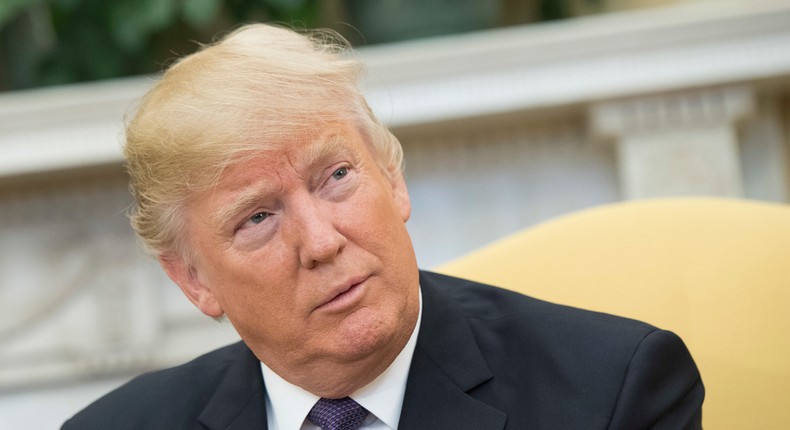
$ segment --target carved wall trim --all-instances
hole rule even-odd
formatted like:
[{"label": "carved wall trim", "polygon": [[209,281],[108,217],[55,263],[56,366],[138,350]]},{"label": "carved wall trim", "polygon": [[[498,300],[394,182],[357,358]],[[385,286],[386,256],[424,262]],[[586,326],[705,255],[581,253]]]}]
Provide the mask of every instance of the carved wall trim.
[{"label": "carved wall trim", "polygon": [[408,224],[420,266],[430,267],[528,226],[574,210],[619,200],[614,148],[588,141],[584,117],[573,115],[534,122],[519,118],[487,125],[461,125],[438,132],[415,135],[402,139],[406,160],[406,177],[412,202],[412,216]]},{"label": "carved wall trim", "polygon": [[621,189],[625,198],[630,199],[685,195],[711,195],[729,197],[742,197],[744,188],[737,126],[742,120],[755,114],[756,106],[755,95],[750,87],[743,86],[719,87],[652,95],[599,103],[591,107],[589,116],[593,133],[601,138],[613,140],[617,148]]},{"label": "carved wall trim", "polygon": [[681,129],[734,124],[754,114],[756,103],[754,92],[749,86],[741,85],[730,87],[716,87],[649,95],[599,103],[591,106],[590,117],[592,131],[600,138],[618,138],[624,135],[659,133]]},{"label": "carved wall trim", "polygon": [[[182,362],[206,350],[207,345],[218,346],[238,338],[228,325],[221,326],[195,309],[166,278],[159,267],[139,249],[125,214],[130,201],[124,176],[117,171],[115,175],[103,175],[29,185],[0,193],[0,209],[5,217],[0,229],[0,302],[5,307],[0,319],[0,393],[43,385],[67,383],[111,375],[129,375]],[[199,342],[173,341],[184,331],[187,339],[195,329],[203,333]],[[174,325],[171,320],[190,322]]]}]

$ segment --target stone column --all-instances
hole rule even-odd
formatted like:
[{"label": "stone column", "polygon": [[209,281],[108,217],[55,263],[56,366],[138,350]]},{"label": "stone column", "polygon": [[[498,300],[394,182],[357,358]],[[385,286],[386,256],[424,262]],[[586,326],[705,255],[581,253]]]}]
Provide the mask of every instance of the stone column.
[{"label": "stone column", "polygon": [[616,142],[622,198],[629,199],[684,195],[707,195],[729,197],[743,197],[743,182],[736,127],[739,121],[752,114],[755,108],[753,92],[747,87],[727,87],[654,95],[624,100],[604,102],[592,106],[590,113],[591,130],[597,137]]}]

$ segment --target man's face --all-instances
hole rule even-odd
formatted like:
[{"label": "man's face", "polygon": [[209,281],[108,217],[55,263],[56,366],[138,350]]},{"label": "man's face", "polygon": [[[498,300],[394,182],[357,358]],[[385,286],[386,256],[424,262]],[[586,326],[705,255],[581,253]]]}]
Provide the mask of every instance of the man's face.
[{"label": "man's face", "polygon": [[207,315],[218,317],[224,313],[258,357],[292,384],[329,362],[341,365],[394,359],[415,326],[419,306],[418,272],[413,250],[405,225],[410,213],[409,198],[401,175],[393,179],[385,175],[356,129],[344,123],[321,132],[292,139],[277,149],[263,152],[256,158],[241,161],[226,168],[215,189],[195,199],[187,210],[188,241],[198,255],[191,265],[182,260],[162,259],[163,266],[196,305]]}]

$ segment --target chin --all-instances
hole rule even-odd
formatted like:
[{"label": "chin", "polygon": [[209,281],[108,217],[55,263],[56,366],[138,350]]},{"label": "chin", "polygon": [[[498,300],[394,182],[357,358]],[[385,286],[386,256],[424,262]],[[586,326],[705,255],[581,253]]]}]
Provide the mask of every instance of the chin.
[{"label": "chin", "polygon": [[347,317],[341,326],[338,335],[342,339],[335,345],[339,347],[338,352],[344,359],[354,361],[362,359],[378,352],[386,353],[389,349],[388,345],[398,340],[400,327],[396,319],[382,315],[369,309],[363,309]]}]

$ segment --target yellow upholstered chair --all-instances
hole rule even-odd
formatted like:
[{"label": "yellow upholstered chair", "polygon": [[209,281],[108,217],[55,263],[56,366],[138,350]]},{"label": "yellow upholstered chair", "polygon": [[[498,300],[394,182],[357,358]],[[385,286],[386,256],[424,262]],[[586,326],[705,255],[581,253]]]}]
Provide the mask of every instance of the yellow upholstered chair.
[{"label": "yellow upholstered chair", "polygon": [[582,211],[524,230],[438,268],[440,272],[498,285],[550,301],[635,318],[678,333],[686,342],[700,369],[706,388],[703,423],[707,429],[790,429],[790,206],[737,200],[687,198],[650,200],[616,204]]}]

